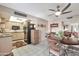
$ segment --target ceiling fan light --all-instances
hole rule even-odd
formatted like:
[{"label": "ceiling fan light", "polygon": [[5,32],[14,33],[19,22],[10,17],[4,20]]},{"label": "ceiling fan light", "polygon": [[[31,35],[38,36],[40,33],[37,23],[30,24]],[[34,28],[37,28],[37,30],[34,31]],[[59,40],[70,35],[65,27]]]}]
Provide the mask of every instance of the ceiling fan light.
[{"label": "ceiling fan light", "polygon": [[59,16],[60,14],[61,16],[61,12],[56,12],[55,15]]}]

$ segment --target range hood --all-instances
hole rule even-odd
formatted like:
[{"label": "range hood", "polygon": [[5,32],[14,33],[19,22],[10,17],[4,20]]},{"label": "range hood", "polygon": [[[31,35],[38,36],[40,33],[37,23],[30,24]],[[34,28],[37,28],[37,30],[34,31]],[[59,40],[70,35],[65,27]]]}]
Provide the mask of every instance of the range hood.
[{"label": "range hood", "polygon": [[27,15],[23,13],[17,12],[15,10],[14,14],[22,17],[27,17]]}]

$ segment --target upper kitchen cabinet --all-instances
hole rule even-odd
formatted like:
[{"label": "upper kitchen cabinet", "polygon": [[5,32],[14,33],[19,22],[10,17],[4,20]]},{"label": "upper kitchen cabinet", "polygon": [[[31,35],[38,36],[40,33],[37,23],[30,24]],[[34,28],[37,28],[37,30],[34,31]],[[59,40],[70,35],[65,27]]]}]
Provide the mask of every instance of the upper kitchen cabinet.
[{"label": "upper kitchen cabinet", "polygon": [[0,24],[6,23],[5,22],[5,18],[1,17],[0,18]]}]

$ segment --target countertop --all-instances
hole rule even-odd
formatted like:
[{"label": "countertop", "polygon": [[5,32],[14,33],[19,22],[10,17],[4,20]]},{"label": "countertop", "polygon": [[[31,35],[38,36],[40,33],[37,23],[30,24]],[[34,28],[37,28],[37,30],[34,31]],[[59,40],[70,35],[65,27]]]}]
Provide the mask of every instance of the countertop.
[{"label": "countertop", "polygon": [[6,33],[0,33],[0,38],[11,37],[13,35]]},{"label": "countertop", "polygon": [[4,32],[8,33],[12,33],[17,32],[17,33],[21,32],[25,32],[22,30],[8,30]]}]

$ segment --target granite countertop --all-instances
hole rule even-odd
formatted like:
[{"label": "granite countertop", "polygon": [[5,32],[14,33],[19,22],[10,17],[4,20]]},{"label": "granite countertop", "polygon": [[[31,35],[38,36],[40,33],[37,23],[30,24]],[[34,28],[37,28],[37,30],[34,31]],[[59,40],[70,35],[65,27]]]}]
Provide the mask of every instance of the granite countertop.
[{"label": "granite countertop", "polygon": [[9,30],[11,31],[6,31],[6,33],[11,33],[18,32],[16,33],[23,32],[25,31],[21,30]]},{"label": "granite countertop", "polygon": [[7,33],[0,33],[0,38],[9,37],[13,36],[12,35]]}]

